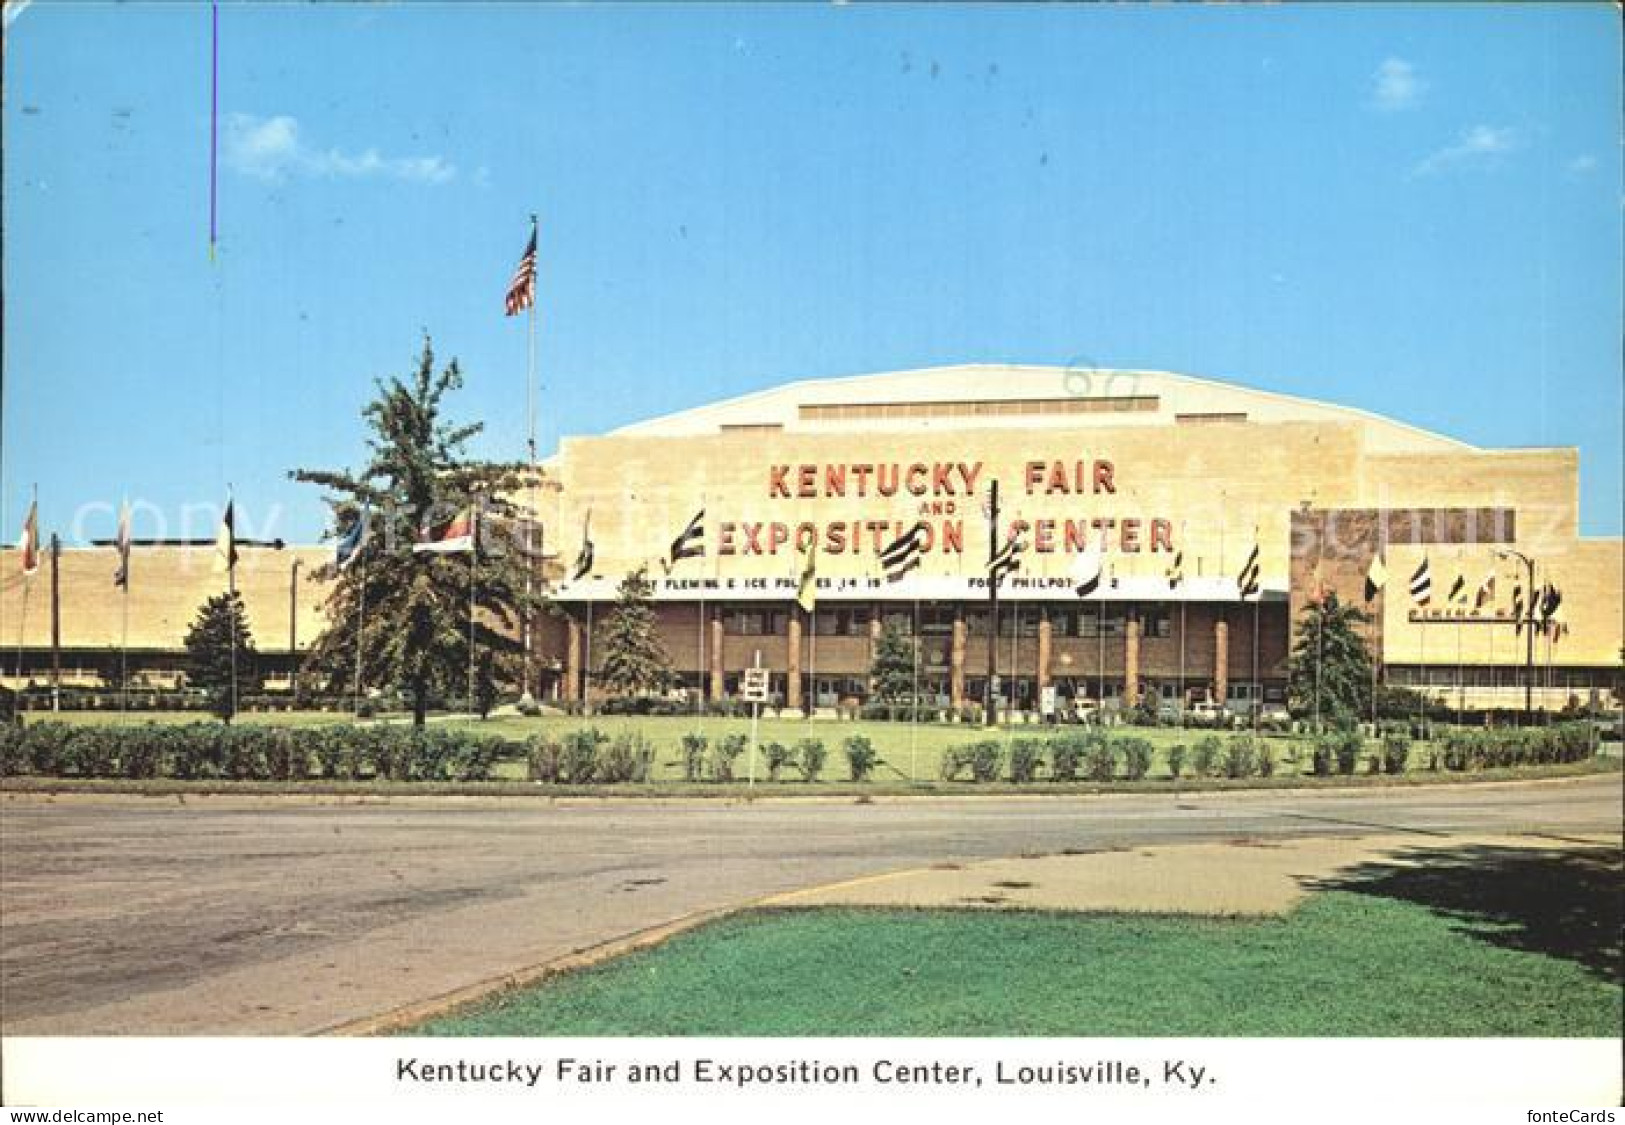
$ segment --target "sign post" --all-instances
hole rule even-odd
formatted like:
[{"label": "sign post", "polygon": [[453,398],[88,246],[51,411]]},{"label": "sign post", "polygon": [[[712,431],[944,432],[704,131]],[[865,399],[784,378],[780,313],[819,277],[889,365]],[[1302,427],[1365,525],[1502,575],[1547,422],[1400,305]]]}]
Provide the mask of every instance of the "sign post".
[{"label": "sign post", "polygon": [[748,769],[748,785],[753,787],[757,752],[760,706],[766,701],[768,693],[768,670],[761,667],[760,650],[756,650],[752,666],[744,671],[743,698],[751,704],[751,724]]}]

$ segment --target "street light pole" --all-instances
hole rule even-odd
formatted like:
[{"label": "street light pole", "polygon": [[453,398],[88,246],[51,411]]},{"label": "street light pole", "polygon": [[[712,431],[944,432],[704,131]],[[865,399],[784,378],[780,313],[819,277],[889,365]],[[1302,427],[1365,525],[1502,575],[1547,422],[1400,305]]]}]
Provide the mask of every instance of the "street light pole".
[{"label": "street light pole", "polygon": [[999,485],[996,479],[991,481],[987,507],[989,537],[987,578],[989,590],[989,623],[987,645],[987,668],[984,698],[984,721],[986,727],[993,728],[997,722],[997,697],[994,686],[996,677],[998,632],[998,581],[992,570],[992,564],[998,552]]},{"label": "street light pole", "polygon": [[1527,577],[1527,620],[1521,622],[1526,628],[1526,667],[1525,690],[1525,725],[1532,724],[1532,694],[1534,667],[1534,648],[1533,637],[1535,592],[1534,587],[1535,564],[1533,559],[1521,552],[1509,547],[1496,551],[1497,557],[1505,559],[1515,558],[1525,564]]}]

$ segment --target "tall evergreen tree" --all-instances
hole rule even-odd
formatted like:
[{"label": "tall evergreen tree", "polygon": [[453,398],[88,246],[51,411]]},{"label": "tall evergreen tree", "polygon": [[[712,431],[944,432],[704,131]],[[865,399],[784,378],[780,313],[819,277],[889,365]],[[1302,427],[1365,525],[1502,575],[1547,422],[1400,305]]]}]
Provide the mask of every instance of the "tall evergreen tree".
[{"label": "tall evergreen tree", "polygon": [[1331,593],[1322,600],[1308,603],[1299,615],[1298,637],[1289,660],[1291,710],[1300,717],[1311,718],[1317,714],[1323,724],[1341,727],[1351,726],[1369,712],[1372,682],[1372,659],[1363,630],[1371,618],[1358,608],[1343,604]]},{"label": "tall evergreen tree", "polygon": [[892,704],[908,701],[912,697],[915,679],[915,655],[913,643],[894,624],[888,623],[883,626],[875,647],[871,669],[875,693],[880,700]]},{"label": "tall evergreen tree", "polygon": [[[331,564],[314,572],[316,578],[334,580],[326,605],[328,626],[313,645],[308,662],[336,691],[354,688],[358,632],[362,640],[362,679],[368,687],[396,688],[410,698],[415,725],[424,724],[431,694],[466,695],[471,657],[490,653],[496,678],[512,678],[521,650],[521,622],[541,601],[525,594],[526,555],[520,509],[512,501],[527,484],[523,464],[474,461],[465,452],[466,443],[484,429],[481,423],[454,425],[445,416],[445,398],[463,385],[456,359],[437,373],[431,343],[426,337],[416,369],[408,378],[378,379],[376,398],[364,408],[369,459],[361,472],[295,469],[293,479],[325,488],[340,537],[370,508],[371,529],[354,560],[342,570]],[[478,555],[413,553],[419,527],[441,524],[466,507],[478,512]],[[478,607],[473,628],[474,654],[469,650],[471,589]]]},{"label": "tall evergreen tree", "polygon": [[672,679],[670,661],[659,638],[652,603],[653,587],[643,567],[626,574],[617,590],[617,603],[602,623],[599,641],[603,661],[600,679],[608,689],[618,695],[634,695],[662,691]]},{"label": "tall evergreen tree", "polygon": [[[241,595],[233,591],[212,596],[201,606],[184,642],[188,657],[188,683],[205,691],[211,711],[227,723],[234,717],[241,697],[260,685],[256,670],[256,654]],[[235,668],[236,688],[233,692],[233,672]]]}]

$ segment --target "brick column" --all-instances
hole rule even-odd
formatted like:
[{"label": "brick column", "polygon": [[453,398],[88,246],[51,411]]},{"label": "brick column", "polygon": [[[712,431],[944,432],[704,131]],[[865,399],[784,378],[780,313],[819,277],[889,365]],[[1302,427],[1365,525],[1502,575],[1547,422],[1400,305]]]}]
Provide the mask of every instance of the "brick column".
[{"label": "brick column", "polygon": [[1213,682],[1214,686],[1214,702],[1221,706],[1226,702],[1228,688],[1229,642],[1228,623],[1221,617],[1215,624],[1215,650]]},{"label": "brick column", "polygon": [[712,701],[722,700],[724,693],[724,672],[723,645],[724,637],[722,616],[720,610],[713,610],[710,625],[710,639],[708,656],[710,665],[710,697]]},{"label": "brick column", "polygon": [[1036,683],[1039,692],[1051,684],[1052,638],[1052,624],[1047,612],[1039,621],[1037,643],[1037,662]]},{"label": "brick column", "polygon": [[566,648],[566,664],[563,695],[566,703],[579,701],[582,682],[582,629],[579,622],[572,616],[566,620],[567,643]]},{"label": "brick column", "polygon": [[788,632],[786,683],[786,705],[790,710],[799,709],[802,704],[802,646],[803,630],[801,609],[797,606],[792,608],[789,615]]},{"label": "brick column", "polygon": [[952,708],[957,712],[965,703],[965,667],[967,628],[962,608],[956,610],[952,634],[950,672],[950,700]]},{"label": "brick column", "polygon": [[1125,707],[1133,707],[1139,702],[1139,658],[1140,622],[1137,615],[1130,614],[1125,621],[1125,655],[1123,701]]}]

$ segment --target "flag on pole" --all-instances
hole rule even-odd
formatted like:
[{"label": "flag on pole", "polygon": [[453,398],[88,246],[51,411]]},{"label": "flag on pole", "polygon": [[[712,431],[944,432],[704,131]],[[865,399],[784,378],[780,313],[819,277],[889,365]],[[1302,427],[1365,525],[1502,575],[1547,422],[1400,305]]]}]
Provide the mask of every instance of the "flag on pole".
[{"label": "flag on pole", "polygon": [[1540,604],[1540,609],[1543,625],[1551,620],[1556,613],[1562,601],[1562,595],[1559,589],[1547,582],[1544,588]]},{"label": "flag on pole", "polygon": [[1176,589],[1182,584],[1185,576],[1182,549],[1177,551],[1174,559],[1166,573],[1170,591]]},{"label": "flag on pole", "polygon": [[234,499],[229,499],[218,530],[214,548],[213,569],[215,573],[232,573],[238,560],[235,536]]},{"label": "flag on pole", "polygon": [[1494,599],[1496,590],[1496,576],[1493,570],[1483,580],[1474,598],[1474,611],[1480,611]]},{"label": "flag on pole", "polygon": [[335,562],[338,569],[343,570],[358,558],[361,550],[370,532],[370,506],[364,504],[358,516],[351,526],[337,542],[335,554]]},{"label": "flag on pole", "polygon": [[1466,600],[1466,581],[1464,573],[1458,573],[1450,588],[1447,599],[1450,604],[1464,604]]},{"label": "flag on pole", "polygon": [[584,518],[583,531],[583,542],[572,569],[571,582],[579,581],[589,575],[594,563],[594,546],[590,537],[590,508]]},{"label": "flag on pole", "polygon": [[115,546],[118,562],[113,578],[115,587],[127,589],[129,581],[132,538],[131,531],[131,513],[127,499],[121,506],[115,541]]},{"label": "flag on pole", "polygon": [[1365,583],[1365,599],[1367,603],[1371,602],[1385,586],[1387,581],[1387,574],[1381,550],[1374,555],[1367,573]]},{"label": "flag on pole", "polygon": [[919,565],[924,546],[924,539],[929,530],[924,521],[919,521],[895,539],[880,552],[880,560],[885,570],[885,577],[888,582],[899,582],[907,573]]},{"label": "flag on pole", "polygon": [[704,540],[704,519],[705,511],[703,506],[691,519],[683,530],[671,543],[666,567],[667,571],[678,562],[689,558],[704,557],[705,553]]},{"label": "flag on pole", "polygon": [[803,611],[810,614],[814,612],[816,604],[816,558],[817,554],[816,537],[809,540],[803,552],[802,566],[796,600]]},{"label": "flag on pole", "polygon": [[1237,578],[1239,597],[1243,600],[1258,594],[1260,590],[1260,548],[1256,541]]},{"label": "flag on pole", "polygon": [[39,567],[39,537],[37,515],[37,500],[31,504],[24,522],[18,544],[20,555],[22,572],[25,577],[35,574]]},{"label": "flag on pole", "polygon": [[1104,559],[1103,552],[1098,543],[1091,543],[1077,557],[1072,566],[1072,578],[1076,595],[1080,598],[1088,598],[1098,591],[1102,580]]},{"label": "flag on pole", "polygon": [[1409,591],[1414,603],[1418,606],[1426,606],[1430,603],[1432,589],[1429,557],[1425,556],[1411,577],[1409,585]]},{"label": "flag on pole", "polygon": [[1020,566],[1019,556],[1026,548],[1018,536],[1011,536],[988,564],[988,573],[989,581],[998,585],[1005,576],[1018,570]]},{"label": "flag on pole", "polygon": [[437,527],[426,525],[421,529],[418,540],[412,547],[413,553],[457,553],[475,550],[475,513],[471,505],[457,512],[451,520]]},{"label": "flag on pole", "polygon": [[511,281],[505,300],[505,315],[513,316],[532,307],[534,299],[537,232],[534,222],[529,241]]}]

